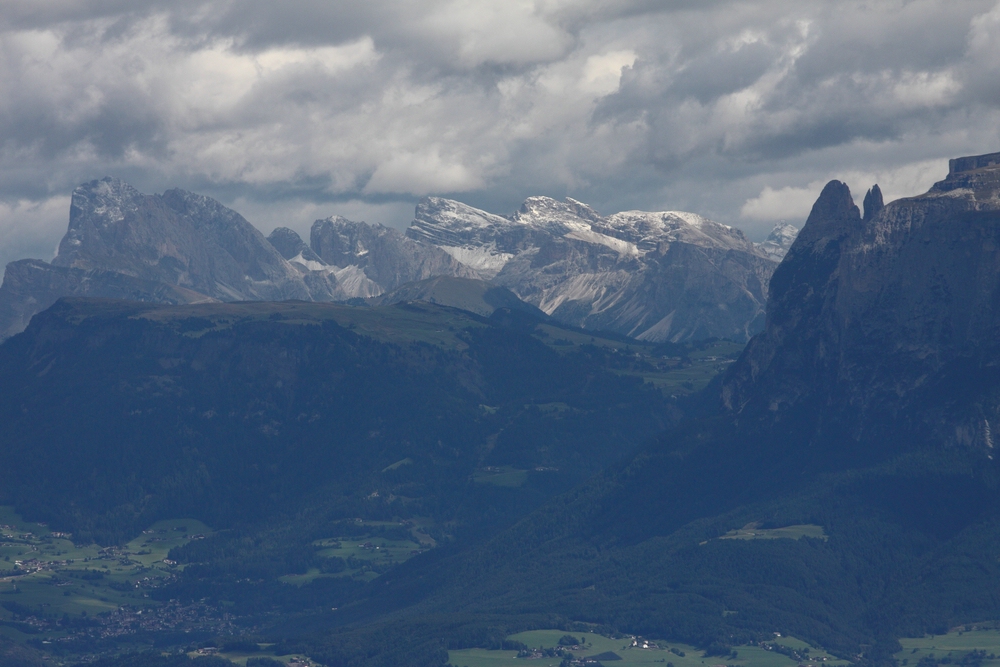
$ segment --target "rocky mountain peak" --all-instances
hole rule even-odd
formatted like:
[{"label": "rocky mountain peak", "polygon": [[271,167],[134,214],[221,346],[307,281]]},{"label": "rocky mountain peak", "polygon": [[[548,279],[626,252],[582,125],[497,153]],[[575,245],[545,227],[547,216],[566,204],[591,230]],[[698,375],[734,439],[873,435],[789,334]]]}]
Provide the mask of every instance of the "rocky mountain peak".
[{"label": "rocky mountain peak", "polygon": [[422,199],[406,236],[441,248],[456,260],[557,319],[575,326],[609,329],[649,340],[683,340],[713,336],[745,339],[760,326],[767,285],[775,262],[737,230],[692,213],[677,211],[652,212],[628,211],[605,216],[578,200],[539,196],[529,197],[509,219],[458,202],[437,198]]},{"label": "rocky mountain peak", "polygon": [[819,243],[844,238],[859,228],[863,217],[852,197],[849,187],[841,181],[832,180],[824,188],[813,206],[806,223],[800,232],[791,250],[793,253],[797,245]]},{"label": "rocky mountain peak", "polygon": [[168,190],[161,195],[146,195],[119,179],[109,177],[86,183],[73,190],[69,226],[53,262],[15,262],[9,265],[0,293],[0,339],[22,330],[32,316],[64,296],[91,296],[171,303],[222,301],[348,298],[334,276],[310,274],[306,267],[292,266],[252,223],[214,199],[179,189]]},{"label": "rocky mountain peak", "polygon": [[582,229],[589,229],[591,221],[599,220],[599,216],[592,209],[573,200],[561,201],[545,196],[534,196],[526,199],[512,218],[515,222],[558,233],[565,233]]},{"label": "rocky mountain peak", "polygon": [[139,209],[144,196],[133,187],[116,178],[107,177],[80,185],[74,189],[71,199],[69,226],[67,232],[60,243],[53,264],[60,266],[72,266],[86,268],[108,252],[120,223]]},{"label": "rocky mountain peak", "polygon": [[267,238],[268,242],[287,260],[302,263],[310,268],[320,268],[311,266],[306,263],[323,264],[322,260],[303,240],[297,232],[287,227],[279,227],[274,229]]},{"label": "rocky mountain peak", "polygon": [[876,183],[867,192],[863,201],[863,220],[867,222],[874,218],[884,207],[882,192]]},{"label": "rocky mountain peak", "polygon": [[595,209],[584,203],[568,197],[564,200],[576,216],[594,222],[600,222],[602,218],[600,214]]},{"label": "rocky mountain peak", "polygon": [[771,259],[780,262],[788,252],[799,232],[799,228],[782,221],[777,223],[764,241],[756,245],[758,249]]},{"label": "rocky mountain peak", "polygon": [[[842,435],[844,446],[885,448],[929,439],[952,445],[984,446],[989,423],[1000,419],[1000,402],[994,393],[993,368],[1000,350],[995,333],[1000,329],[1000,316],[994,304],[1000,301],[1000,200],[982,197],[974,188],[957,188],[961,182],[984,185],[1000,171],[991,155],[955,160],[949,177],[926,194],[894,201],[877,210],[877,195],[870,197],[869,220],[864,224],[845,184],[833,181],[824,189],[800,235],[771,279],[765,330],[751,341],[740,360],[729,370],[723,384],[723,402],[734,412],[770,421],[796,419],[824,420],[829,430],[846,423],[856,424],[854,433]],[[961,411],[952,407],[954,391],[977,394]]]},{"label": "rocky mountain peak", "polygon": [[[355,222],[341,216],[336,215],[322,220],[316,220],[312,226],[310,236],[310,245],[314,252],[327,264],[342,267],[353,264],[360,258],[365,258],[376,239],[393,231],[378,224],[372,225],[362,222]],[[365,263],[369,260],[365,259],[361,263]]]}]

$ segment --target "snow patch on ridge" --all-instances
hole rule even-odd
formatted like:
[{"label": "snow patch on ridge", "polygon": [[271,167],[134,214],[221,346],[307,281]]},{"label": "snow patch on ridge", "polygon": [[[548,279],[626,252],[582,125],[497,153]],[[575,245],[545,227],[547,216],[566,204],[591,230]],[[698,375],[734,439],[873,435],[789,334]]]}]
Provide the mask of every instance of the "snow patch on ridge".
[{"label": "snow patch on ridge", "polygon": [[588,228],[582,227],[572,231],[564,235],[565,238],[573,239],[591,243],[599,244],[608,247],[622,255],[630,255],[637,256],[640,254],[637,246],[633,243],[595,232]]},{"label": "snow patch on ridge", "polygon": [[452,246],[440,245],[439,247],[459,262],[474,269],[479,272],[485,277],[490,278],[496,275],[514,255],[510,253],[499,252],[492,246],[471,247],[467,246]]},{"label": "snow patch on ridge", "polygon": [[299,254],[289,260],[290,263],[297,263],[305,267],[311,271],[321,271],[330,268],[329,265],[313,260],[304,259],[302,251]]}]

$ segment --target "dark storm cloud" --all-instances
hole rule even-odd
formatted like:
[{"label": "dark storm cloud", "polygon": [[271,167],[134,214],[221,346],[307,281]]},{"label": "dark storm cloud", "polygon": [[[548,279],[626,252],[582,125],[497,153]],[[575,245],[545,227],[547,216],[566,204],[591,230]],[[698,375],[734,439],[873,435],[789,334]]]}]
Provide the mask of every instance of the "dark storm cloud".
[{"label": "dark storm cloud", "polygon": [[761,234],[779,217],[799,223],[825,180],[841,177],[858,190],[878,179],[889,197],[910,194],[942,176],[948,156],[1000,150],[1000,7],[995,0],[850,2],[586,0],[404,0],[389,2],[222,0],[7,0],[0,15],[0,262],[18,253],[48,254],[66,225],[65,199],[77,183],[112,173],[150,192],[178,185],[212,194],[239,208],[265,230],[282,223],[304,230],[313,218],[337,213],[403,225],[416,197],[441,193],[507,214],[528,194],[572,195],[606,212],[630,208],[694,210]]}]

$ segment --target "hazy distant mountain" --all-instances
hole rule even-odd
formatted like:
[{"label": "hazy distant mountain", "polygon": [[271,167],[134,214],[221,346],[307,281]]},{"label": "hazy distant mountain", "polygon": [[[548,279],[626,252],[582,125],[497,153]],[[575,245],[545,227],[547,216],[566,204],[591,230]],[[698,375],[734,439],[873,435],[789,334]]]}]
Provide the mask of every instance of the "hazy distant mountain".
[{"label": "hazy distant mountain", "polygon": [[772,230],[768,236],[763,242],[755,244],[757,248],[763,252],[772,259],[779,262],[783,259],[792,245],[799,232],[798,228],[786,223],[778,223]]},{"label": "hazy distant mountain", "polygon": [[342,267],[356,267],[373,284],[369,294],[356,293],[352,296],[374,296],[384,291],[391,290],[405,283],[442,275],[477,279],[480,275],[474,270],[458,262],[439,248],[411,240],[398,231],[382,225],[351,221],[338,215],[322,220],[318,220],[313,224],[310,235],[310,247],[327,264]]},{"label": "hazy distant mountain", "polygon": [[307,269],[319,269],[325,264],[322,260],[303,240],[294,230],[286,227],[278,227],[271,232],[267,239],[286,260],[299,264]]},{"label": "hazy distant mountain", "polygon": [[782,248],[793,238],[794,227],[776,231],[771,245],[754,246],[740,231],[690,213],[628,211],[604,217],[575,199],[561,202],[545,197],[530,197],[510,219],[437,197],[421,200],[406,235],[394,229],[335,216],[313,223],[308,244],[292,228],[276,228],[267,239],[242,216],[209,197],[174,189],[159,195],[144,195],[120,180],[107,178],[82,185],[73,192],[69,226],[53,262],[11,263],[0,293],[0,339],[23,330],[32,316],[62,296],[99,296],[178,304],[205,301],[278,300],[337,301],[378,296],[408,283],[440,276],[488,280],[558,320],[576,327],[606,330],[649,341],[678,341],[718,337],[744,341],[761,328],[768,282]]},{"label": "hazy distant mountain", "polygon": [[335,279],[324,275],[308,276],[309,272],[286,261],[257,229],[236,212],[207,197],[180,190],[170,190],[161,195],[144,195],[119,179],[107,178],[79,186],[72,195],[69,227],[51,264],[31,259],[9,264],[0,291],[0,339],[23,330],[32,316],[51,305],[58,297],[71,295],[110,297],[166,303],[284,299],[329,300],[342,295]]},{"label": "hazy distant mountain", "polygon": [[160,195],[144,195],[120,180],[107,178],[78,187],[73,193],[69,227],[52,262],[53,266],[109,271],[184,287],[220,300],[277,300],[290,298],[309,299],[310,295],[298,272],[287,263],[257,229],[236,212],[207,197],[175,189]]},{"label": "hazy distant mountain", "polygon": [[713,337],[746,340],[761,327],[768,281],[776,263],[737,230],[691,213],[627,211],[604,217],[586,205],[571,199],[561,202],[545,197],[531,197],[508,219],[454,201],[427,197],[417,205],[415,218],[407,232],[410,238],[438,246],[456,259],[560,321],[580,327],[610,330],[650,341],[673,341]]}]

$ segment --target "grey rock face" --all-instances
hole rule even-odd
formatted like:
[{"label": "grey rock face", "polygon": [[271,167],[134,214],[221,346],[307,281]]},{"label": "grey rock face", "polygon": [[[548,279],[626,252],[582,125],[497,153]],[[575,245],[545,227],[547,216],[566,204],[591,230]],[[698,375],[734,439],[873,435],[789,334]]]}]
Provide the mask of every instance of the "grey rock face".
[{"label": "grey rock face", "polygon": [[834,181],[825,188],[801,233],[771,280],[765,331],[753,339],[739,361],[728,371],[723,388],[723,403],[736,414],[772,421],[811,411],[830,422],[859,424],[848,440],[872,442],[932,437],[944,443],[992,448],[989,425],[1000,418],[1000,396],[995,369],[1000,351],[1000,162],[997,155],[953,160],[951,173],[924,195],[891,202],[864,220],[844,184]]},{"label": "grey rock face", "polygon": [[559,201],[545,197],[531,197],[508,219],[456,202],[438,198],[426,198],[417,205],[416,217],[406,234],[411,238],[435,245],[558,320],[580,327],[606,329],[653,341],[682,340],[715,336],[746,340],[761,327],[767,284],[775,264],[739,231],[690,213],[628,211],[605,217],[576,200]]},{"label": "grey rock face", "polygon": [[273,230],[267,238],[268,242],[277,249],[284,259],[294,262],[303,263],[306,267],[310,262],[322,263],[322,259],[305,243],[298,233],[288,227],[280,227]]},{"label": "grey rock face", "polygon": [[756,244],[757,248],[774,261],[780,262],[785,256],[792,245],[799,232],[798,228],[792,225],[785,223],[778,223],[772,230],[768,236],[763,242]]},{"label": "grey rock face", "polygon": [[0,293],[0,336],[6,337],[23,329],[32,316],[62,296],[102,296],[173,303],[186,303],[204,300],[237,301],[241,300],[332,299],[339,295],[336,277],[306,275],[311,273],[291,265],[245,218],[211,198],[180,190],[170,190],[161,195],[144,195],[119,179],[107,178],[79,186],[72,195],[69,227],[51,264],[40,262],[15,262],[8,266]]},{"label": "grey rock face", "polygon": [[884,207],[883,197],[879,186],[876,184],[869,189],[863,201],[863,219],[867,222],[876,216]]},{"label": "grey rock face", "polygon": [[242,216],[207,197],[179,190],[149,196],[114,178],[82,184],[73,194],[69,228],[43,280],[39,268],[15,267],[0,293],[0,329],[7,335],[23,329],[30,316],[63,295],[133,295],[140,299],[185,302],[201,299],[234,300],[340,300],[375,297],[407,283],[441,276],[489,280],[550,315],[575,326],[607,329],[653,341],[717,337],[746,339],[761,327],[764,300],[774,261],[736,230],[690,213],[629,211],[604,217],[581,202],[532,196],[508,219],[453,201],[433,197],[421,201],[406,235],[385,226],[354,222],[336,216],[313,223],[308,247],[294,230],[279,227],[267,239]]},{"label": "grey rock face", "polygon": [[357,267],[373,285],[371,294],[360,294],[356,296],[373,296],[407,283],[442,275],[477,279],[480,275],[473,269],[462,264],[436,246],[416,242],[397,231],[379,224],[370,225],[363,222],[353,222],[338,215],[324,220],[317,220],[311,228],[310,243],[313,250],[326,264],[338,267]]},{"label": "grey rock face", "polygon": [[266,240],[260,232],[236,212],[207,197],[179,190],[171,190],[161,195],[144,195],[120,180],[106,178],[80,186],[73,193],[68,231],[61,243],[53,265],[87,270],[98,269],[181,286],[221,300],[278,300],[291,298],[310,299],[310,294],[298,274]]}]

